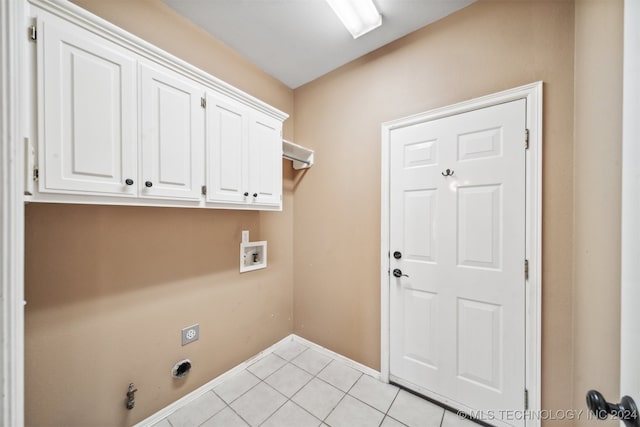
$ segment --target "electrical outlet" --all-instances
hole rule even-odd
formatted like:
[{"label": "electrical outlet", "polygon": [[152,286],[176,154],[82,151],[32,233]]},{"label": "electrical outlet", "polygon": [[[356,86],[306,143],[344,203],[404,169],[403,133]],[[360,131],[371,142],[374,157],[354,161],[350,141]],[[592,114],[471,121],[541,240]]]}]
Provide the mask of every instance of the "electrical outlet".
[{"label": "electrical outlet", "polygon": [[182,344],[183,346],[199,339],[199,324],[195,324],[195,325],[190,326],[182,329]]}]

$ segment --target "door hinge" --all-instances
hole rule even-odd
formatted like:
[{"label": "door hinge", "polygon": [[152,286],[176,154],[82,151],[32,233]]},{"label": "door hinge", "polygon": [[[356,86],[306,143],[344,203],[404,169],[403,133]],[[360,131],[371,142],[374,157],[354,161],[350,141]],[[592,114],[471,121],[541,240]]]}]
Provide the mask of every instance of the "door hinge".
[{"label": "door hinge", "polygon": [[206,185],[202,185],[201,189],[202,195],[206,195],[207,193],[207,189]]},{"label": "door hinge", "polygon": [[529,129],[525,129],[525,149],[529,149],[530,133]]},{"label": "door hinge", "polygon": [[33,181],[38,181],[39,179],[39,169],[36,165],[33,170]]},{"label": "door hinge", "polygon": [[524,391],[524,409],[527,410],[529,409],[529,398],[528,391],[526,388]]},{"label": "door hinge", "polygon": [[205,97],[201,97],[201,106],[202,108],[206,108],[206,99]]},{"label": "door hinge", "polygon": [[34,41],[38,40],[37,39],[37,29],[36,25],[33,25],[29,27],[29,38]]},{"label": "door hinge", "polygon": [[524,270],[525,280],[528,280],[529,278],[529,262],[530,261],[526,260],[524,262]]}]

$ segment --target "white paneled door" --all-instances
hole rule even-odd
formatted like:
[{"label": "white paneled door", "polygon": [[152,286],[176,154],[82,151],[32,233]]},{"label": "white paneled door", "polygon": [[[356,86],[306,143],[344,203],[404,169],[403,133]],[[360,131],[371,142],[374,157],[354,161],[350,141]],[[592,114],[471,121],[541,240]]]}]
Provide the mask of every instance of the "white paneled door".
[{"label": "white paneled door", "polygon": [[508,425],[524,425],[521,419],[509,420],[514,411],[524,411],[525,373],[525,139],[526,101],[522,99],[392,130],[390,139],[390,379],[410,385],[454,407],[483,412],[475,414],[486,418],[494,417]]}]

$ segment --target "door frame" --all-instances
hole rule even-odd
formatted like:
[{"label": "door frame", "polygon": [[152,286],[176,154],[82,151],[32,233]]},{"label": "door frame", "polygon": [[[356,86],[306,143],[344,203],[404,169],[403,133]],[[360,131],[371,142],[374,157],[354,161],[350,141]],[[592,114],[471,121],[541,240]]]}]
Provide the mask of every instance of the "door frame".
[{"label": "door frame", "polygon": [[0,0],[0,97],[0,314],[0,341],[2,341],[2,350],[0,354],[0,381],[1,385],[0,412],[0,425],[19,427],[24,425],[24,250],[24,160],[22,130],[22,119],[20,98],[23,79],[18,70],[24,54],[20,48],[27,37],[26,27],[22,26],[24,5],[23,1],[7,0]]},{"label": "door frame", "polygon": [[[390,134],[392,130],[468,112],[520,99],[526,99],[526,126],[529,131],[529,147],[526,152],[526,176],[525,180],[526,192],[526,243],[525,256],[529,263],[529,276],[526,284],[525,345],[525,386],[528,391],[528,410],[533,412],[541,409],[541,259],[542,155],[542,95],[543,83],[541,81],[429,111],[382,123],[381,184],[381,251],[380,255],[381,311],[381,380],[388,383],[390,371],[390,246],[389,242],[390,224]],[[427,397],[438,398],[427,390],[418,390]],[[533,419],[529,425],[539,425],[541,421]]]},{"label": "door frame", "polygon": [[637,218],[640,213],[640,180],[638,170],[638,162],[640,158],[640,148],[638,144],[638,136],[640,128],[637,118],[640,113],[640,83],[637,78],[637,74],[640,69],[640,29],[636,24],[640,14],[640,0],[624,0],[624,39],[622,150],[622,191],[621,242],[621,285],[620,396],[629,395],[639,404],[640,397],[640,377],[635,352],[640,346],[640,327],[638,320],[637,302],[640,297],[640,266],[637,261],[637,257],[640,252],[640,244],[637,238],[640,227],[640,222]]}]

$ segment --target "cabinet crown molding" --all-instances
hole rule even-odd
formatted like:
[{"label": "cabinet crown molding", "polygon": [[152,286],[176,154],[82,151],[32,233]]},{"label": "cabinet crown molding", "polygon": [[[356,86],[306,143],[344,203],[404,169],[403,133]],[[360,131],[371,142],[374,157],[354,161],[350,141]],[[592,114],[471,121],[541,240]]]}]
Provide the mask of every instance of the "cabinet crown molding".
[{"label": "cabinet crown molding", "polygon": [[29,4],[94,33],[139,55],[189,77],[206,87],[235,99],[282,122],[290,116],[283,112],[183,60],[140,38],[72,3],[66,0],[28,0]]}]

